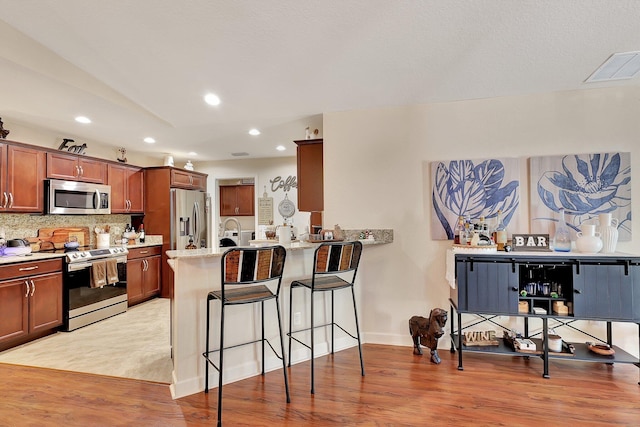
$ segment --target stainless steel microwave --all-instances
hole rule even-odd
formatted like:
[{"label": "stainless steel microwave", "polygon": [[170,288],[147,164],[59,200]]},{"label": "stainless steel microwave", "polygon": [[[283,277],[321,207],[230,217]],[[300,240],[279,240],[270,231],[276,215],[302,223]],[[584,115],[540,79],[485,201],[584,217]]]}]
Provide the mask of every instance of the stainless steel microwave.
[{"label": "stainless steel microwave", "polygon": [[111,214],[111,187],[108,185],[50,179],[45,181],[45,212],[49,214]]}]

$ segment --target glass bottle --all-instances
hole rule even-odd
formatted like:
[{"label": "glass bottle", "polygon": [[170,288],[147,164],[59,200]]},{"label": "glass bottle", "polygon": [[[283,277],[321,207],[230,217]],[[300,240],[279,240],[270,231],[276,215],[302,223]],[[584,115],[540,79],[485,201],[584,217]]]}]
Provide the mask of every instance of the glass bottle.
[{"label": "glass bottle", "polygon": [[139,229],[139,242],[141,243],[145,243],[145,236],[144,225],[145,224],[141,223]]},{"label": "glass bottle", "polygon": [[459,216],[458,222],[456,228],[454,232],[454,244],[461,244],[461,236],[464,232],[464,220],[463,216]]},{"label": "glass bottle", "polygon": [[553,242],[553,247],[554,251],[565,252],[569,252],[571,249],[571,237],[569,229],[565,221],[565,213],[564,209],[559,209],[559,219],[555,231]]},{"label": "glass bottle", "polygon": [[505,246],[507,242],[507,230],[502,218],[502,210],[499,210],[497,216],[497,223],[495,229],[493,233],[494,241],[497,246],[497,251],[503,251]]}]

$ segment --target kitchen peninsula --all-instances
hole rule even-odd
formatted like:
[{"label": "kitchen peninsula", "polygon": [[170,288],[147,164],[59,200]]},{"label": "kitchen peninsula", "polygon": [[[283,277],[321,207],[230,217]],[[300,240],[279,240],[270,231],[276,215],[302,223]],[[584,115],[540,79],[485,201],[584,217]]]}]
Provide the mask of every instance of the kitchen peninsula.
[{"label": "kitchen peninsula", "polygon": [[[175,285],[171,303],[171,336],[174,368],[171,389],[173,398],[179,398],[204,390],[204,372],[205,364],[202,354],[205,350],[206,310],[206,296],[208,292],[220,288],[220,257],[228,248],[205,248],[193,250],[175,250],[167,251],[169,265],[173,268]],[[292,281],[311,274],[315,247],[319,244],[303,242],[295,242],[288,245],[280,298],[283,326],[287,329],[288,321],[284,314],[288,305],[288,287]],[[230,338],[229,345],[254,339],[260,335],[260,314],[259,307],[239,306],[226,310],[226,332]],[[260,374],[258,346],[232,349],[225,359],[225,382],[235,381]],[[212,342],[219,342],[219,304],[212,304]],[[291,354],[285,355],[296,363],[309,357],[309,352],[295,345]],[[281,362],[273,353],[267,351],[266,371],[282,368]],[[266,323],[265,334],[267,338],[277,337],[277,322]],[[336,303],[336,312],[338,316],[352,308],[350,298],[346,306],[338,297]],[[317,333],[317,354],[327,350],[325,334]],[[336,338],[336,349],[340,350],[354,344],[339,334]],[[266,303],[265,308],[265,319],[276,319],[274,303]],[[392,240],[371,240],[365,243],[364,258],[368,247],[388,243]],[[302,319],[308,318],[308,302],[296,301],[296,307],[305,307]],[[325,312],[326,305],[325,300],[317,297],[316,304],[321,312]],[[217,383],[217,371],[211,370],[211,383]],[[293,298],[305,298],[301,292]],[[358,273],[357,282],[363,276]],[[355,286],[358,294],[360,286]],[[392,239],[392,232],[387,233]]]}]

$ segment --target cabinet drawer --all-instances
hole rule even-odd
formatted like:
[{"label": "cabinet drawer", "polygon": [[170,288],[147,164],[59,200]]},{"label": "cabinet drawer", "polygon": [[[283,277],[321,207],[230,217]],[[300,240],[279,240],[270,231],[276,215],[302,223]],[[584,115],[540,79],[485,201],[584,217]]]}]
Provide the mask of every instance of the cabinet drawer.
[{"label": "cabinet drawer", "polygon": [[161,246],[148,246],[150,247],[134,248],[129,248],[128,259],[132,259],[148,257],[152,256],[161,255]]},{"label": "cabinet drawer", "polygon": [[20,278],[20,277],[31,276],[42,274],[62,271],[62,258],[48,260],[17,263],[3,266],[0,267],[0,280]]}]

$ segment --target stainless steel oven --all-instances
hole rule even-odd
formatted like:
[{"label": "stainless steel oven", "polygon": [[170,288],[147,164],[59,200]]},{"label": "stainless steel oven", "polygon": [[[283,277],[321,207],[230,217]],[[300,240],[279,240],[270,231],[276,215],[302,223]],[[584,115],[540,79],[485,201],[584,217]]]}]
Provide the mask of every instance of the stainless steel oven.
[{"label": "stainless steel oven", "polygon": [[45,181],[45,211],[49,214],[111,214],[111,187],[108,185],[50,179]]},{"label": "stainless steel oven", "polygon": [[[74,251],[67,253],[63,278],[64,297],[63,302],[63,313],[64,319],[63,330],[70,331],[127,311],[127,259],[128,249],[121,247],[103,249]],[[94,268],[105,267],[107,260],[116,264],[118,280],[116,283],[93,287],[91,282]]]}]

